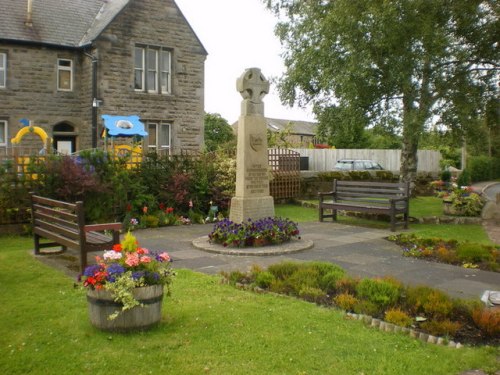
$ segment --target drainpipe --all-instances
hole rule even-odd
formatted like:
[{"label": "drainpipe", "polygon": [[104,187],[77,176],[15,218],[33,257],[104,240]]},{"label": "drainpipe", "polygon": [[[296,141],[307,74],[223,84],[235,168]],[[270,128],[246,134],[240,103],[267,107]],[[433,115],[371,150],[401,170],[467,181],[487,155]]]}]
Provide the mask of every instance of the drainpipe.
[{"label": "drainpipe", "polygon": [[91,59],[92,79],[91,83],[92,85],[91,93],[92,97],[91,125],[91,136],[92,148],[95,149],[97,148],[97,141],[98,137],[97,135],[98,125],[97,127],[98,119],[98,108],[101,101],[97,99],[97,66],[98,60],[96,56],[88,53],[84,51],[84,54]]},{"label": "drainpipe", "polygon": [[97,112],[99,104],[97,97],[97,59],[93,55],[92,60],[92,148],[95,149],[97,148]]}]

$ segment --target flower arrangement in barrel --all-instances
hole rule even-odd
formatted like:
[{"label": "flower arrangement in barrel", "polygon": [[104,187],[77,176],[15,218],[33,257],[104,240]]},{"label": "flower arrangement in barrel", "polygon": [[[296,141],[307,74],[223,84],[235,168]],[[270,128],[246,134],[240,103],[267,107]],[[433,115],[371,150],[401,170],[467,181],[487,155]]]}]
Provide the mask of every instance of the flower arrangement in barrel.
[{"label": "flower arrangement in barrel", "polygon": [[166,287],[168,296],[173,275],[171,267],[171,258],[167,252],[154,252],[140,246],[135,238],[129,231],[120,244],[115,244],[112,249],[105,251],[102,256],[97,256],[95,265],[87,266],[80,278],[84,287],[99,290],[107,290],[111,292],[116,302],[123,304],[122,311],[130,309],[141,304],[133,297],[133,290],[136,288],[154,285],[162,285]]}]

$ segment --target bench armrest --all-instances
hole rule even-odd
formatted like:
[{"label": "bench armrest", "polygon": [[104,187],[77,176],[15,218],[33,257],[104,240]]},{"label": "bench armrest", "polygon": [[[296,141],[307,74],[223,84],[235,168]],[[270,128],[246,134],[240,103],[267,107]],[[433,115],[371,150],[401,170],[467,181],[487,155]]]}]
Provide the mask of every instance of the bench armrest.
[{"label": "bench armrest", "polygon": [[116,222],[118,223],[111,223],[95,224],[85,225],[84,227],[84,231],[86,232],[95,231],[97,231],[95,232],[108,230],[119,231],[122,229],[122,223]]},{"label": "bench armrest", "polygon": [[390,201],[393,202],[409,201],[409,198],[407,197],[402,197],[400,198],[391,198]]},{"label": "bench armrest", "polygon": [[327,192],[320,192],[318,193],[319,201],[322,202],[323,202],[324,197],[327,196],[332,196],[333,198],[334,194],[334,191],[331,191]]}]

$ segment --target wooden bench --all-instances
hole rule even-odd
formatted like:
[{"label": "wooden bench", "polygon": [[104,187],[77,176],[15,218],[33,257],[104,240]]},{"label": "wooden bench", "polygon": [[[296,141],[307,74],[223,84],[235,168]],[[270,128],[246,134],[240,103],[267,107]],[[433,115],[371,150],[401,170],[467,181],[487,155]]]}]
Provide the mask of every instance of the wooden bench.
[{"label": "wooden bench", "polygon": [[[34,250],[35,254],[46,254],[39,249],[60,245],[62,251],[66,251],[68,247],[79,251],[80,263],[80,270],[82,273],[87,264],[87,253],[95,251],[100,251],[112,248],[113,244],[119,243],[119,232],[122,226],[122,223],[113,223],[85,225],[83,202],[69,203],[39,196],[31,194],[32,223],[33,227],[34,245]],[[112,237],[98,232],[112,231]],[[42,237],[54,241],[48,243],[40,241]]]},{"label": "wooden bench", "polygon": [[[326,218],[331,218],[335,221],[337,218],[337,210],[342,210],[356,212],[362,212],[389,215],[391,231],[395,231],[397,224],[403,224],[405,229],[408,229],[409,209],[409,194],[410,192],[409,183],[390,183],[376,182],[344,181],[334,180],[332,192],[319,192],[319,220],[322,221]],[[325,209],[331,210],[332,214],[325,214]],[[398,215],[402,215],[402,221],[397,221]]]}]

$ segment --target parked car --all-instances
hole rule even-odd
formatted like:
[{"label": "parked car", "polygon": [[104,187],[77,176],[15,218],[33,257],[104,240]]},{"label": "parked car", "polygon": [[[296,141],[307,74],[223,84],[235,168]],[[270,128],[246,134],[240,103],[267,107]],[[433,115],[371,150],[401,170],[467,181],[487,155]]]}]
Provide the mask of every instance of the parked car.
[{"label": "parked car", "polygon": [[384,168],[378,163],[374,161],[370,160],[346,159],[341,159],[343,160],[338,160],[334,168],[336,170],[346,171],[355,170],[383,170]]}]

